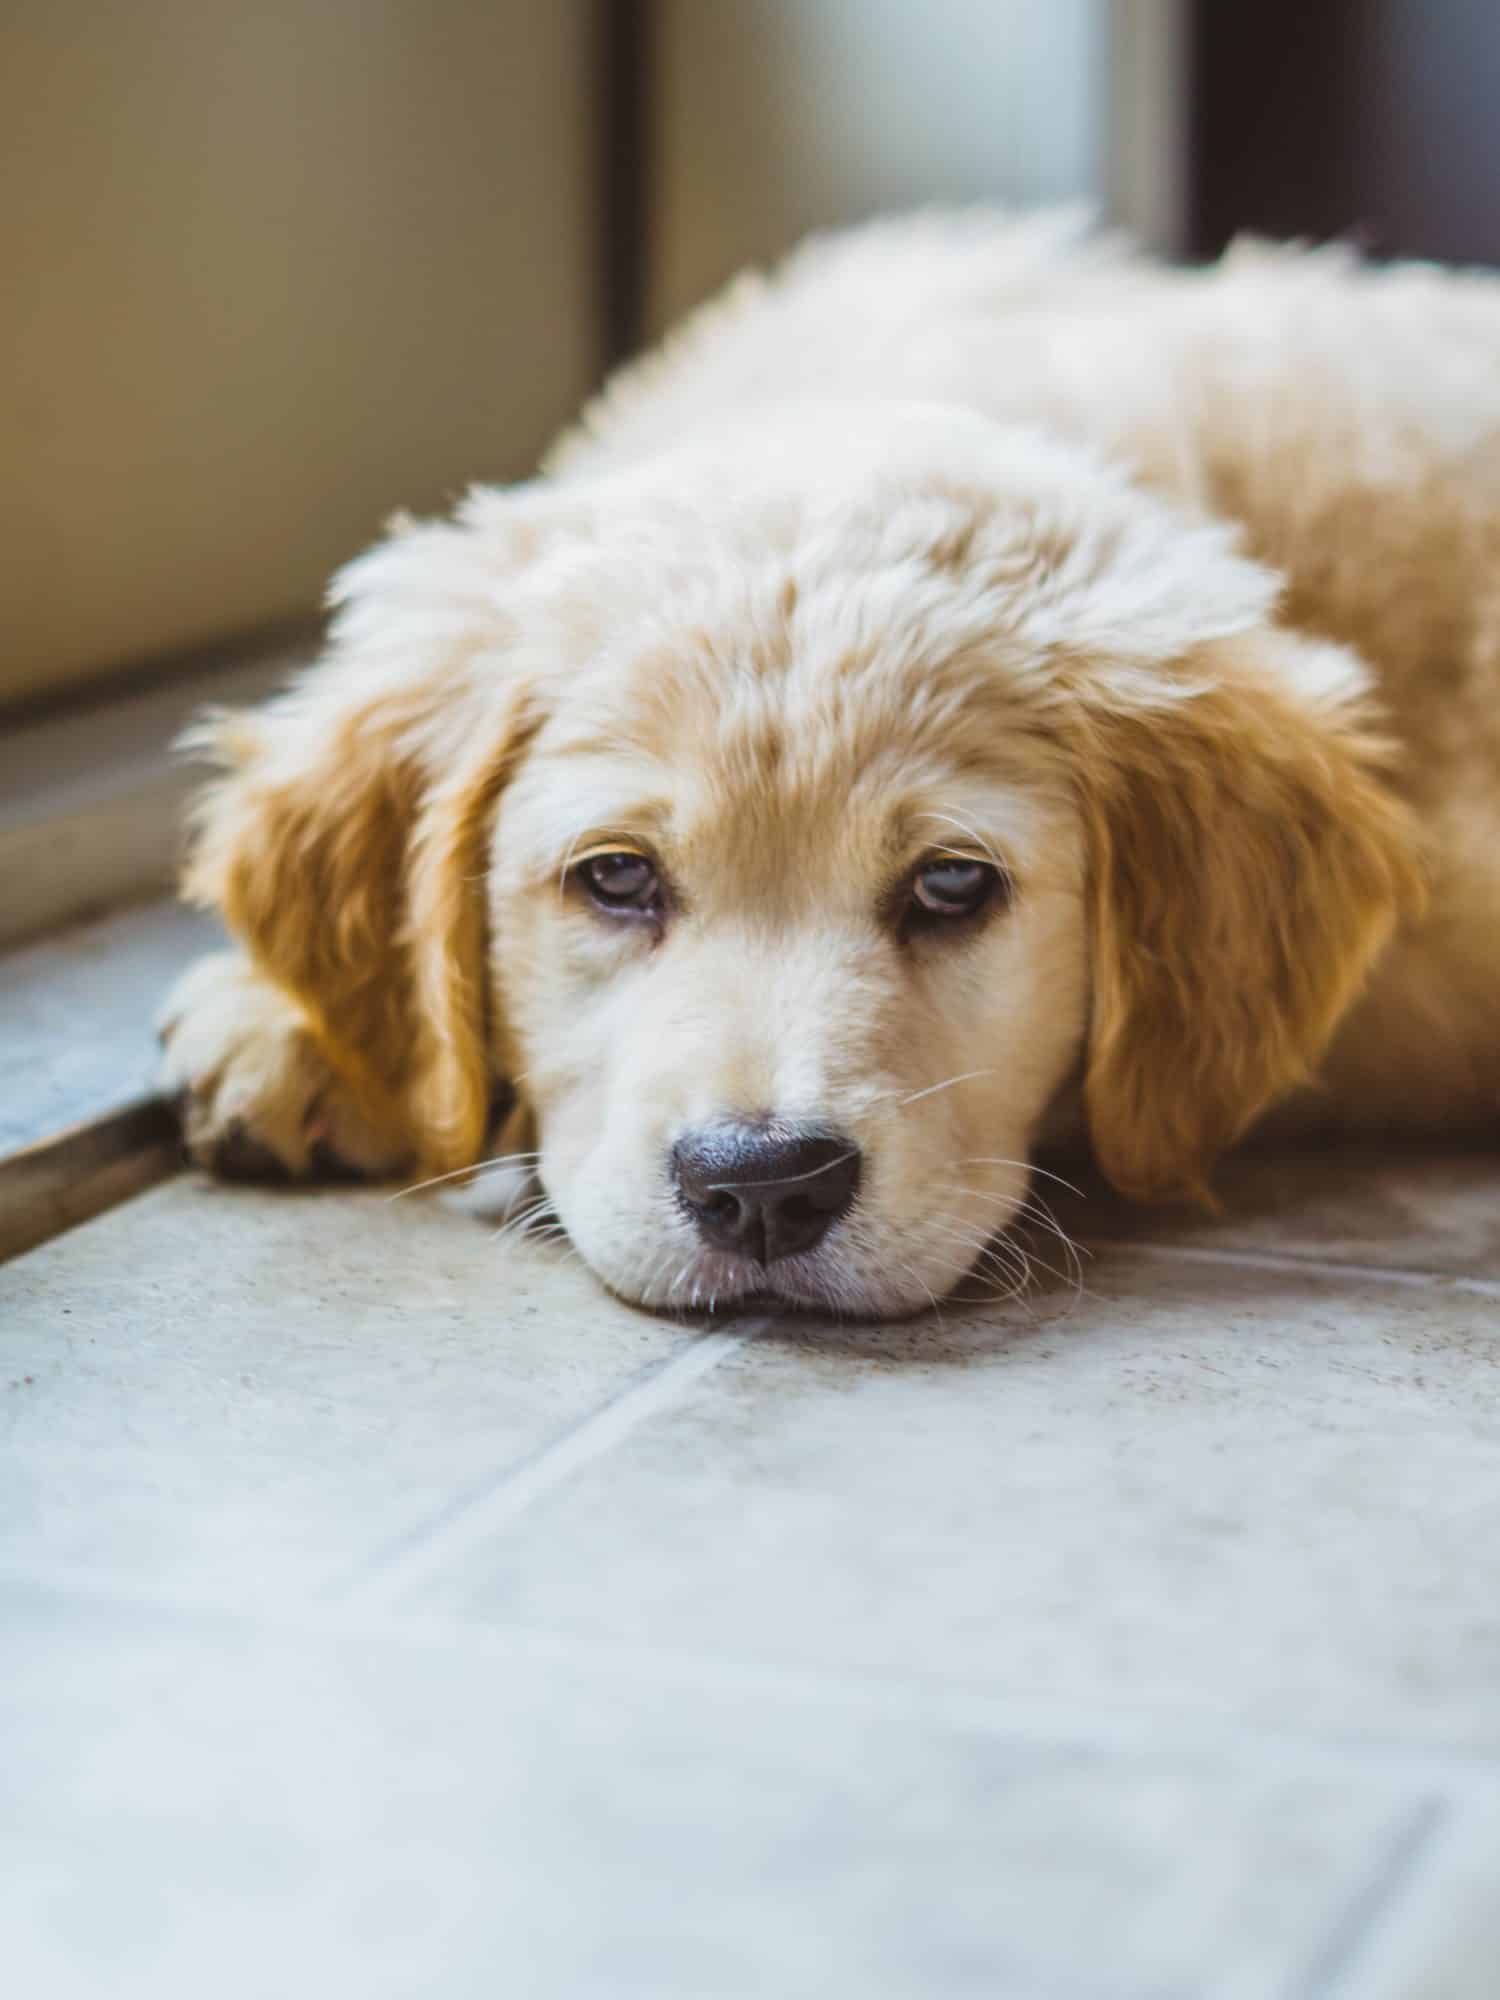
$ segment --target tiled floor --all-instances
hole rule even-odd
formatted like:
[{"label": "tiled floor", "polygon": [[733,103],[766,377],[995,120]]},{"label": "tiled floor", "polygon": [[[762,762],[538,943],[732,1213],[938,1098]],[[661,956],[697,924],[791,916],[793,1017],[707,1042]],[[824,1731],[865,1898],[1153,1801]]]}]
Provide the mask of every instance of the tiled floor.
[{"label": "tiled floor", "polygon": [[176,968],[220,942],[222,934],[209,919],[170,903],[157,902],[124,910],[0,955],[0,1156],[88,1120],[107,1116],[140,1099],[150,1089],[159,1055],[152,1026]]},{"label": "tiled floor", "polygon": [[793,1323],[669,1324],[611,1302],[567,1252],[493,1243],[484,1225],[425,1196],[259,1194],[173,1180],[0,1270],[0,1588],[5,1686],[0,1708],[0,1918],[10,1990],[30,1996],[512,1995],[521,2000],[714,2000],[714,1996],[1493,2000],[1500,1969],[1500,1161],[1472,1158],[1242,1162],[1220,1222],[1130,1218],[1099,1197],[1066,1213],[1094,1243],[1081,1296],[1056,1280],[1022,1304],[959,1307],[896,1329]]},{"label": "tiled floor", "polygon": [[236,1192],[181,1178],[121,1201],[164,1169],[161,1142],[136,1165],[131,1117],[154,1060],[147,1023],[175,964],[203,942],[198,921],[161,908],[130,912],[0,960],[0,1152],[78,1124],[114,1136],[92,1192],[53,1185],[74,1154],[36,1145],[0,1190],[28,1230],[120,1203],[0,1269],[0,1917],[9,1989],[31,1996],[505,1995],[544,2000],[816,1995],[1491,2000],[1500,1983],[1500,1158],[1344,1156],[1237,1161],[1223,1177],[1224,1216],[1141,1216],[1093,1189],[1056,1207],[1087,1248],[1081,1288],[1053,1275],[1023,1303],[959,1304],[897,1329],[787,1322],[672,1324],[612,1302],[567,1251],[506,1243],[440,1198]]}]

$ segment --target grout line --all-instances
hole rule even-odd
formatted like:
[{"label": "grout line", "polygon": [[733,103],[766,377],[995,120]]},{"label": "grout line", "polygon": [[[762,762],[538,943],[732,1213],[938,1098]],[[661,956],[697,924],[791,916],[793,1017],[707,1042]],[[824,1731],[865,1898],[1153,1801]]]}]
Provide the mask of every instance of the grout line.
[{"label": "grout line", "polygon": [[1313,1953],[1312,1959],[1287,1990],[1286,2000],[1332,2000],[1341,1992],[1353,1992],[1347,1983],[1351,1969],[1357,1971],[1368,1935],[1418,1869],[1422,1857],[1451,1813],[1450,1801],[1430,1793],[1404,1812],[1388,1835],[1372,1865]]},{"label": "grout line", "polygon": [[[1351,1942],[1347,1958],[1333,1967],[1332,1984],[1315,2000],[1364,2000],[1377,1993],[1384,2000],[1412,2000],[1412,1995],[1437,1996],[1438,1954],[1463,1939],[1476,1916],[1482,1920],[1494,1898],[1484,1896],[1492,1881],[1497,1792],[1493,1782],[1477,1789],[1466,1784],[1448,1790],[1448,1806],[1429,1839],[1422,1843],[1394,1891],[1371,1910],[1368,1926]],[[1461,1970],[1454,1961],[1441,1994],[1457,1993],[1450,1976]],[[1492,1977],[1483,1990],[1488,1995],[1497,1984]],[[1480,1962],[1477,1956],[1465,1958],[1471,1967]]]},{"label": "grout line", "polygon": [[[845,1662],[827,1666],[700,1650],[522,1623],[483,1623],[444,1612],[385,1605],[352,1589],[285,1609],[245,1608],[242,1602],[177,1591],[116,1586],[85,1570],[36,1572],[0,1558],[0,1587],[55,1603],[236,1633],[244,1646],[266,1639],[390,1646],[400,1651],[459,1653],[555,1663],[559,1668],[597,1671],[741,1699],[812,1703],[915,1727],[971,1731],[1034,1747],[1082,1747],[1112,1755],[1154,1754],[1166,1749],[1246,1758],[1262,1773],[1280,1768],[1363,1772],[1426,1788],[1442,1784],[1450,1798],[1494,1800],[1500,1749],[1306,1725],[1270,1725],[1262,1718],[1184,1704],[1178,1696],[1109,1702],[1087,1692],[1060,1696],[1023,1688],[1010,1692],[917,1670],[872,1670]],[[1445,1803],[1434,1793],[1425,1804]]]},{"label": "grout line", "polygon": [[448,1503],[439,1513],[376,1555],[355,1580],[334,1592],[339,1602],[365,1610],[391,1609],[431,1580],[433,1575],[505,1529],[540,1498],[613,1449],[644,1422],[679,1399],[693,1385],[772,1323],[770,1317],[752,1321],[734,1333],[712,1332],[699,1335],[662,1362],[652,1364],[615,1395],[530,1456],[501,1470],[490,1481]]},{"label": "grout line", "polygon": [[448,1616],[363,1628],[365,1636],[417,1647],[467,1647],[589,1669],[607,1666],[615,1673],[753,1700],[817,1704],[911,1727],[978,1732],[1031,1748],[1083,1747],[1111,1755],[1152,1755],[1166,1748],[1245,1758],[1261,1773],[1311,1764],[1424,1786],[1445,1785],[1451,1793],[1491,1793],[1500,1769],[1500,1753],[1388,1736],[1279,1725],[1206,1708],[1188,1710],[1177,1696],[1108,1703],[1091,1694],[1056,1696],[1025,1689],[1010,1693],[917,1670],[872,1670],[845,1662],[824,1666],[726,1654],[527,1625],[482,1625]]},{"label": "grout line", "polygon": [[1295,1254],[1236,1248],[1135,1241],[1131,1239],[1085,1238],[1088,1248],[1159,1260],[1236,1265],[1249,1268],[1341,1279],[1349,1278],[1411,1288],[1462,1292],[1483,1297],[1500,1299],[1500,1280],[1495,1280],[1333,1260]]}]

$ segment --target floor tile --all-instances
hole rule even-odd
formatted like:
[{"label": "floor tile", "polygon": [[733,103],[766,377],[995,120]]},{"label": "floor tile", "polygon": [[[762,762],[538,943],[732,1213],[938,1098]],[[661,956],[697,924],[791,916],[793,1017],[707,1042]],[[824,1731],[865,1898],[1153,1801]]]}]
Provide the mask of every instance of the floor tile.
[{"label": "floor tile", "polygon": [[[425,1197],[228,1190],[183,1177],[0,1270],[0,1936],[28,1994],[238,2000],[280,1991],[589,2000],[818,1995],[820,2000],[1488,2000],[1496,1844],[1475,1804],[1500,1771],[1500,1325],[1482,1164],[1329,1176],[1328,1163],[1267,1181],[1235,1221],[1175,1227],[1093,1257],[1082,1298],[1065,1287],[886,1328],[761,1321],[711,1335],[619,1306],[565,1249],[494,1243],[488,1226]],[[1436,1282],[1377,1283],[1362,1272],[1385,1257]]]},{"label": "floor tile", "polygon": [[1249,1151],[1222,1162],[1214,1174],[1214,1190],[1222,1205],[1217,1215],[1182,1207],[1151,1208],[1123,1203],[1093,1178],[1072,1174],[1087,1196],[1082,1202],[1042,1180],[1039,1185],[1068,1227],[1081,1235],[1194,1246],[1500,1280],[1500,1150],[1455,1152],[1365,1148]]},{"label": "floor tile", "polygon": [[125,910],[0,955],[0,1155],[138,1100],[151,1088],[159,1055],[153,1030],[154,1018],[177,971],[193,957],[222,943],[222,934],[213,922],[170,901]]},{"label": "floor tile", "polygon": [[250,1192],[183,1176],[0,1269],[0,1562],[41,1574],[76,1571],[223,1602],[272,1604],[337,1587],[387,1547],[540,1449],[644,1369],[673,1355],[692,1334],[614,1303],[571,1255],[541,1247],[506,1252],[474,1218],[445,1212],[426,1196],[390,1201],[383,1192]]},{"label": "floor tile", "polygon": [[1090,1294],[882,1329],[799,1324],[746,1343],[684,1398],[538,1504],[525,1529],[460,1552],[427,1583],[427,1601],[457,1615],[755,1658],[931,1677],[1098,1704],[1139,1703],[1272,1725],[1500,1750],[1500,1318],[1492,1301],[1461,1294],[1111,1255],[1090,1267]]},{"label": "floor tile", "polygon": [[876,1715],[859,1707],[733,1692],[516,1648],[452,1649],[248,1631],[239,1621],[164,1622],[9,1593],[6,1698],[0,1706],[0,1922],[12,1990],[51,1999],[258,2000],[271,1993],[589,2000],[997,2000],[1254,2000],[1302,1994],[1392,1849],[1431,1809],[1419,1790],[1384,1775],[1171,1749],[1132,1754]]}]

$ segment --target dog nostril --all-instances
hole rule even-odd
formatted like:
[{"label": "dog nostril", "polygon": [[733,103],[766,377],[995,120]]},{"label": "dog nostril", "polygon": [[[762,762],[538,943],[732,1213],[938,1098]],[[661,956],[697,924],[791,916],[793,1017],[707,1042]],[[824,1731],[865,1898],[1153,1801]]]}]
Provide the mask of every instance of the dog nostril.
[{"label": "dog nostril", "polygon": [[787,1198],[778,1205],[783,1218],[794,1223],[800,1223],[812,1220],[825,1212],[804,1195],[795,1195]]},{"label": "dog nostril", "polygon": [[757,1123],[726,1121],[688,1131],[673,1148],[671,1166],[678,1198],[706,1243],[768,1264],[814,1247],[854,1202],[862,1166],[860,1151],[847,1136],[822,1127],[791,1126],[770,1120]]}]

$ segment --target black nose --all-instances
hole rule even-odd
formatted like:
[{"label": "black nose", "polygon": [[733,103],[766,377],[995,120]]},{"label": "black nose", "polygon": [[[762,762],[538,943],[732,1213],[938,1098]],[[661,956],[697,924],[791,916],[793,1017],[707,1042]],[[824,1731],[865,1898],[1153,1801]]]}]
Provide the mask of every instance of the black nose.
[{"label": "black nose", "polygon": [[688,1131],[673,1148],[671,1163],[678,1196],[705,1241],[714,1248],[735,1251],[765,1265],[812,1248],[853,1202],[862,1170],[859,1148],[846,1136],[827,1129],[761,1123],[722,1122]]}]

